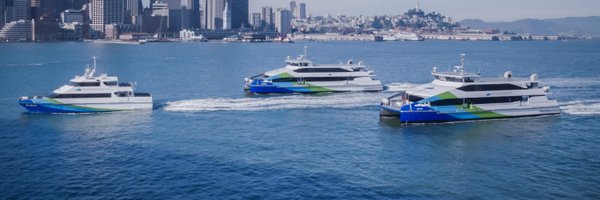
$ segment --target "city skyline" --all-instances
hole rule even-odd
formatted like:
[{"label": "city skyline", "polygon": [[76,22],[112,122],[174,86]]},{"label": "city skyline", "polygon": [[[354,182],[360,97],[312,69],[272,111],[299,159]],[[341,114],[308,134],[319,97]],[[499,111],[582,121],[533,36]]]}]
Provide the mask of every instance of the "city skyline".
[{"label": "city skyline", "polygon": [[[451,1],[437,0],[430,0],[428,1],[419,1],[422,9],[428,12],[436,12],[441,13],[456,20],[471,19],[481,19],[487,21],[511,21],[528,18],[543,19],[570,17],[597,16],[600,11],[600,1],[588,0],[561,1],[551,2],[543,0],[533,0],[524,2],[516,0],[496,1],[484,1],[462,0]],[[352,16],[364,15],[368,16],[381,15],[396,15],[404,13],[407,10],[415,7],[417,1],[374,0],[370,1],[352,1],[349,5],[347,0],[330,0],[326,1],[312,0],[302,0],[297,3],[306,3],[308,6],[306,14],[323,16],[327,13],[334,15],[340,14]],[[289,1],[273,0],[252,0],[250,3],[250,12],[258,12],[262,6],[281,7],[289,7]]]}]

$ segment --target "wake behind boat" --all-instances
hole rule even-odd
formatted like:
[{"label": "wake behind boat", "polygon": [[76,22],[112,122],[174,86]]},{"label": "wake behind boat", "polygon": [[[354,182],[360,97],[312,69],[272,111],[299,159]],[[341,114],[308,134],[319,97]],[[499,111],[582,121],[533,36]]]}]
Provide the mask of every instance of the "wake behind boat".
[{"label": "wake behind boat", "polygon": [[383,87],[380,81],[374,79],[374,72],[366,69],[368,68],[360,62],[356,64],[349,60],[346,64],[315,64],[307,56],[305,47],[305,54],[293,59],[289,57],[285,61],[287,65],[283,68],[276,69],[250,78],[245,78],[244,90],[254,93],[306,93],[329,92],[369,91],[382,91]]},{"label": "wake behind boat", "polygon": [[61,87],[53,91],[53,95],[46,97],[39,96],[21,97],[17,102],[30,112],[55,113],[78,113],[103,112],[144,109],[153,109],[153,101],[150,93],[140,93],[134,92],[134,84],[130,83],[119,83],[117,77],[104,74],[98,76],[94,76],[96,68],[96,60],[94,56],[94,66],[91,70],[87,67],[83,76],[76,76],[70,80],[70,84]]},{"label": "wake behind boat", "polygon": [[433,82],[416,87],[382,100],[380,111],[381,116],[399,117],[401,122],[406,123],[444,122],[453,121],[519,117],[559,114],[560,110],[557,101],[548,99],[549,87],[541,87],[537,74],[533,74],[528,78],[514,78],[510,71],[505,73],[503,77],[498,78],[488,77],[482,77],[478,74],[469,73],[464,70],[464,54],[461,54],[461,66],[456,66],[453,71],[439,72],[434,67],[432,73],[435,78]]}]

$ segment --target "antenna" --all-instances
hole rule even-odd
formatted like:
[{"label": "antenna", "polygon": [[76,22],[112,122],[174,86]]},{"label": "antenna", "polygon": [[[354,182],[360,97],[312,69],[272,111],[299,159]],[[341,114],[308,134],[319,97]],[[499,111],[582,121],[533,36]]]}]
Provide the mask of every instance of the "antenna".
[{"label": "antenna", "polygon": [[95,72],[96,68],[96,58],[98,58],[94,56],[93,58],[92,56],[93,60],[93,68],[89,73],[88,75],[87,73],[88,78],[91,78]]},{"label": "antenna", "polygon": [[304,46],[304,57],[307,58],[307,46]]},{"label": "antenna", "polygon": [[465,58],[466,54],[465,53],[461,53],[461,74],[465,71],[464,62],[465,62]]}]

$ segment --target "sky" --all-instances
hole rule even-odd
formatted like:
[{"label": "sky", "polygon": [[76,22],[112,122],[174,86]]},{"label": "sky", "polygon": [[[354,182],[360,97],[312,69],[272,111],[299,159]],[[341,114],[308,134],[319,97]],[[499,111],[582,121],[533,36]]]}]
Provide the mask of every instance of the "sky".
[{"label": "sky", "polygon": [[[438,12],[455,20],[472,19],[480,19],[493,22],[502,21],[512,21],[527,18],[543,19],[569,17],[594,16],[600,16],[600,0],[488,0],[420,0],[420,8],[426,12]],[[408,10],[416,6],[416,0],[296,0],[297,4],[306,2],[307,14],[318,15],[324,15],[328,13],[335,15],[339,13],[352,16],[364,15],[368,16],[393,14],[401,14]],[[279,7],[289,7],[289,0],[250,0],[250,12],[260,12],[260,8],[264,6]]]}]

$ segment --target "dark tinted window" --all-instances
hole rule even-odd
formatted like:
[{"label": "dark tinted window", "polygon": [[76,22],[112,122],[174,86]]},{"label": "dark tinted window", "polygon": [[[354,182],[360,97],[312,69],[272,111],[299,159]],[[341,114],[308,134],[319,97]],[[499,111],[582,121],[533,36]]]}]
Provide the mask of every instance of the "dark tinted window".
[{"label": "dark tinted window", "polygon": [[272,79],[273,82],[297,82],[297,78],[278,78],[276,79]]},{"label": "dark tinted window", "polygon": [[464,103],[482,104],[497,103],[502,103],[520,101],[524,98],[521,96],[511,96],[507,97],[489,97],[479,98],[457,99],[447,99],[430,102],[432,106],[437,106],[456,105],[462,105],[464,101]]},{"label": "dark tinted window", "polygon": [[56,98],[110,98],[112,94],[108,93],[98,93],[96,94],[57,94],[51,97]]},{"label": "dark tinted window", "polygon": [[117,84],[117,82],[115,81],[112,81],[108,82],[104,82],[105,85],[110,86],[116,86]]},{"label": "dark tinted window", "polygon": [[296,72],[301,73],[305,73],[322,72],[349,72],[348,70],[341,68],[302,68],[300,69],[293,70]]},{"label": "dark tinted window", "polygon": [[293,82],[304,81],[311,82],[330,81],[341,81],[352,80],[355,78],[353,77],[307,77],[305,78],[282,78],[274,79],[271,81],[276,82]]},{"label": "dark tinted window", "polygon": [[414,102],[419,101],[423,99],[422,97],[414,96],[410,96],[409,95],[408,100]]},{"label": "dark tinted window", "polygon": [[352,80],[355,78],[353,77],[308,77],[303,79],[306,81],[318,82],[321,81],[341,81]]},{"label": "dark tinted window", "polygon": [[152,95],[149,93],[134,93],[134,96],[139,97],[149,97]]},{"label": "dark tinted window", "polygon": [[100,82],[73,82],[72,85],[75,86],[85,87],[90,86],[100,86]]},{"label": "dark tinted window", "polygon": [[458,88],[459,90],[466,91],[484,91],[503,90],[515,90],[526,89],[512,84],[488,84],[486,85],[469,85]]}]

